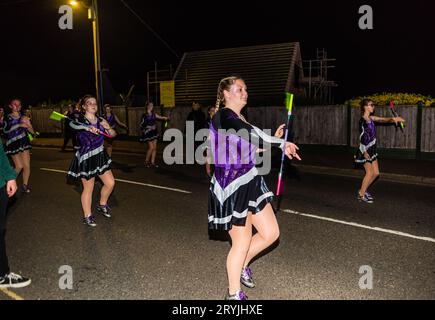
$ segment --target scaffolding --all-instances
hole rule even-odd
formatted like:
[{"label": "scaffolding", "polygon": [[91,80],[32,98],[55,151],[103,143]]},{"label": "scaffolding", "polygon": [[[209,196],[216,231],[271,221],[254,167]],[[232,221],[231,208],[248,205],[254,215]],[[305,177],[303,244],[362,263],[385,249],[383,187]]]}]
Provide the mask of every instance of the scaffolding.
[{"label": "scaffolding", "polygon": [[154,69],[147,72],[146,86],[147,86],[147,101],[153,101],[155,105],[160,105],[160,82],[163,81],[173,80],[174,71],[172,64],[163,66],[164,69],[158,69],[157,61],[154,64]]},{"label": "scaffolding", "polygon": [[318,101],[324,103],[332,104],[333,102],[332,88],[339,86],[333,81],[328,79],[328,70],[336,67],[329,63],[336,61],[336,59],[327,57],[327,53],[325,49],[317,49],[317,58],[310,60],[303,60],[304,68],[307,70],[303,72],[308,75],[308,77],[304,77],[303,81],[308,89],[307,96],[310,99]]}]

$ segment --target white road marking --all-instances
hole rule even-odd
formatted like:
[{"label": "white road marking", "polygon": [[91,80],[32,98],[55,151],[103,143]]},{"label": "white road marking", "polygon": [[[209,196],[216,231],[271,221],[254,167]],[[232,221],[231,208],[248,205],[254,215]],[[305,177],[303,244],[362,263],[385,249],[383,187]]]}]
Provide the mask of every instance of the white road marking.
[{"label": "white road marking", "polygon": [[[160,189],[177,192],[187,194],[191,194],[192,192],[180,189],[172,188],[156,185],[139,182],[121,179],[115,179],[115,181],[131,184],[138,185],[155,188]],[[47,168],[40,168],[40,170],[44,171],[60,173],[67,173],[67,171],[60,170]]]},{"label": "white road marking", "polygon": [[410,234],[398,231],[383,228],[375,227],[364,225],[357,223],[344,221],[315,215],[303,213],[287,209],[281,211],[288,213],[301,216],[327,221],[356,227],[377,231],[387,233],[419,240],[431,242],[435,243],[435,238],[417,236]]},{"label": "white road marking", "polygon": [[[146,154],[146,151],[145,148],[143,152],[135,151],[130,152],[124,151],[118,151],[114,150],[113,153],[114,154],[130,156],[141,156],[141,157]],[[55,150],[62,148],[59,146],[50,147],[32,146],[32,149],[39,150],[44,150],[57,151]],[[66,153],[74,154],[76,151],[77,150],[73,150],[70,148],[69,147],[66,151]],[[163,151],[159,152],[158,150],[157,154],[163,154]]]}]

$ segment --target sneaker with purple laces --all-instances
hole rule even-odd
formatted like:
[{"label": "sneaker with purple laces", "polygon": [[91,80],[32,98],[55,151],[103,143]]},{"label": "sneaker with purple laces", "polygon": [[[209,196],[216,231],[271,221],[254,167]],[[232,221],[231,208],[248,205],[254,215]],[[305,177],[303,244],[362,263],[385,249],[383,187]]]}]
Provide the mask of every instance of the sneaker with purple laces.
[{"label": "sneaker with purple laces", "polygon": [[371,204],[373,203],[373,200],[368,198],[365,194],[364,196],[359,195],[359,194],[358,192],[357,199],[359,202],[363,202]]},{"label": "sneaker with purple laces", "polygon": [[111,218],[111,212],[110,214],[111,209],[107,204],[105,205],[98,205],[96,209],[97,209],[97,211],[103,215],[108,218]]},{"label": "sneaker with purple laces", "polygon": [[95,221],[95,219],[93,215],[89,215],[91,216],[84,217],[83,222],[83,224],[93,227],[96,227],[97,225]]},{"label": "sneaker with purple laces", "polygon": [[252,277],[253,274],[251,268],[249,267],[245,267],[247,268],[243,268],[242,271],[240,280],[243,285],[249,288],[253,288],[255,287],[255,283]]},{"label": "sneaker with purple laces", "polygon": [[374,201],[374,197],[368,192],[366,192],[365,195],[368,200]]},{"label": "sneaker with purple laces", "polygon": [[229,290],[228,292],[226,296],[225,295],[225,300],[248,300],[248,298],[245,292],[241,290],[238,290],[235,294],[231,295],[229,294]]}]

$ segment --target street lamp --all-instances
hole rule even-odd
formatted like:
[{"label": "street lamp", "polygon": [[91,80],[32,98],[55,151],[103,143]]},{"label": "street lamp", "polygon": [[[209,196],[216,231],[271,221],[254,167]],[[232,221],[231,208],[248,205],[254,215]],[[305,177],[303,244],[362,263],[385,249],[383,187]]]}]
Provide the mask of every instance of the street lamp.
[{"label": "street lamp", "polygon": [[74,7],[81,5],[88,9],[88,17],[91,21],[92,19],[93,37],[94,56],[95,72],[95,78],[96,96],[100,112],[100,114],[103,110],[103,98],[104,100],[103,91],[102,72],[101,68],[100,49],[100,42],[98,12],[98,0],[93,0],[90,6],[83,1],[70,1],[69,4]]}]

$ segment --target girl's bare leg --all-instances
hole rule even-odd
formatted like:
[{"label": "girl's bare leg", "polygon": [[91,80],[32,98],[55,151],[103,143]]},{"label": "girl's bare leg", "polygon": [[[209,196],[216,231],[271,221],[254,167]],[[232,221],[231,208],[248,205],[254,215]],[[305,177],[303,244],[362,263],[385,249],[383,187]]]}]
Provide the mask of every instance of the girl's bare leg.
[{"label": "girl's bare leg", "polygon": [[152,141],[148,141],[147,144],[148,149],[147,150],[145,162],[146,164],[150,163],[150,162],[152,151],[153,146]]},{"label": "girl's bare leg", "polygon": [[279,235],[279,227],[274,213],[271,205],[267,204],[263,210],[256,214],[252,216],[252,224],[258,232],[253,236],[250,244],[249,249],[243,267],[247,267],[252,260],[254,258],[260,253],[266,249],[271,245],[278,239]]},{"label": "girl's bare leg", "polygon": [[153,140],[153,147],[151,159],[151,163],[154,164],[155,164],[155,160],[157,151],[157,139],[155,140]]},{"label": "girl's bare leg", "polygon": [[229,286],[229,294],[231,295],[235,294],[239,290],[241,290],[240,277],[244,262],[248,253],[251,241],[252,235],[252,215],[249,211],[248,214],[245,226],[232,226],[232,228],[229,232],[232,241],[232,245],[227,258],[227,271]]},{"label": "girl's bare leg", "polygon": [[83,190],[81,196],[81,200],[84,216],[85,217],[89,217],[92,213],[91,207],[92,205],[92,195],[94,187],[95,179],[96,178],[92,178],[88,180],[82,178]]},{"label": "girl's bare leg", "polygon": [[372,181],[373,177],[373,172],[374,172],[372,164],[368,162],[364,163],[365,175],[362,182],[361,187],[359,191],[359,194],[362,198],[365,194]]},{"label": "girl's bare leg", "polygon": [[104,174],[99,176],[103,183],[104,184],[101,190],[100,201],[99,205],[107,205],[108,200],[114,188],[115,184],[115,180],[113,174],[111,170],[109,170],[104,173]]}]

